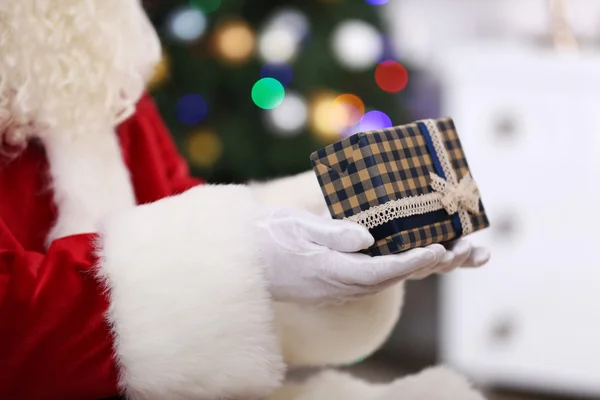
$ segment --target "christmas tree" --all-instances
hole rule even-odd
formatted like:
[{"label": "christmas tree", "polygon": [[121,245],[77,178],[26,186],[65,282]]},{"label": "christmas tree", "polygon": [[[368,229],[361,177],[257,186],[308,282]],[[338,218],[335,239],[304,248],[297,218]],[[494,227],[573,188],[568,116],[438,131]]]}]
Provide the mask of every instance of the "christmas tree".
[{"label": "christmas tree", "polygon": [[410,118],[401,106],[409,74],[390,49],[390,43],[380,20],[381,6],[388,0],[226,0],[146,0],[146,9],[163,42],[164,56],[149,87],[178,146],[189,161],[193,173],[214,182],[242,182],[251,179],[264,179],[298,173],[310,169],[309,155],[313,151],[354,132],[383,128],[407,122]]}]

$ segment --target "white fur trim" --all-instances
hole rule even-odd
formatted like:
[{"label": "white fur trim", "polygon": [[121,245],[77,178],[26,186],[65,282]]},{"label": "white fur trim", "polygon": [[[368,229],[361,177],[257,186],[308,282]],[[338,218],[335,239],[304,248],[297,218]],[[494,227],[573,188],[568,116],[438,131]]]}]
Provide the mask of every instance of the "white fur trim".
[{"label": "white fur trim", "polygon": [[383,396],[376,398],[376,400],[397,400],[400,398],[403,400],[485,400],[484,396],[472,387],[471,383],[464,377],[456,372],[446,367],[439,366],[424,370],[418,374],[399,379],[388,387]]},{"label": "white fur trim", "polygon": [[319,307],[284,303],[276,304],[276,318],[286,363],[295,366],[318,366],[350,363],[369,355],[382,345],[395,325],[399,317],[403,298],[403,283],[373,296],[339,305]]},{"label": "white fur trim", "polygon": [[265,182],[251,182],[250,186],[255,196],[260,203],[267,206],[289,206],[303,209],[313,213],[321,215],[327,212],[327,206],[316,176],[313,171],[308,171],[297,175]]},{"label": "white fur trim", "polygon": [[329,400],[333,399],[356,400],[485,400],[483,396],[471,387],[468,381],[458,374],[444,367],[437,367],[428,369],[418,374],[397,380],[390,384],[370,384],[356,378],[349,374],[332,371],[326,371],[314,377],[304,384],[287,384],[266,400]]},{"label": "white fur trim", "polygon": [[[287,383],[265,400],[338,400],[375,400],[379,396],[385,394],[385,385],[379,384],[372,384],[356,378],[349,374],[331,370],[328,370],[317,375],[304,383]],[[405,400],[402,397],[396,400]]]},{"label": "white fur trim", "polygon": [[255,207],[248,187],[228,185],[224,186],[200,186],[177,196],[139,207],[111,218],[101,232],[100,274],[105,280],[110,300],[109,318],[114,328],[116,353],[120,368],[120,384],[132,399],[260,399],[279,386],[284,370],[273,321],[274,317],[263,269],[253,242],[252,218],[255,214]]},{"label": "white fur trim", "polygon": [[81,136],[57,135],[44,141],[49,164],[55,202],[58,210],[58,217],[47,239],[48,244],[58,238],[80,233],[97,232],[100,222],[110,214],[135,207],[135,197],[128,170],[123,161],[117,135],[111,127],[107,126],[103,132],[96,132]]}]

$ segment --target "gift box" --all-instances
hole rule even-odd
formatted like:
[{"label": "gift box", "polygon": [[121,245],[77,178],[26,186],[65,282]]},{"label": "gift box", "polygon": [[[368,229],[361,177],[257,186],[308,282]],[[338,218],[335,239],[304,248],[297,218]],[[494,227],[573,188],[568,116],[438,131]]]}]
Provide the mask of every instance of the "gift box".
[{"label": "gift box", "polygon": [[445,243],[489,226],[478,188],[472,176],[452,118],[433,119],[426,120],[387,129],[358,133],[315,152],[311,156],[312,164],[330,212],[333,218],[354,221],[368,228],[376,240],[375,244],[365,252],[373,256],[397,253],[435,243]]}]

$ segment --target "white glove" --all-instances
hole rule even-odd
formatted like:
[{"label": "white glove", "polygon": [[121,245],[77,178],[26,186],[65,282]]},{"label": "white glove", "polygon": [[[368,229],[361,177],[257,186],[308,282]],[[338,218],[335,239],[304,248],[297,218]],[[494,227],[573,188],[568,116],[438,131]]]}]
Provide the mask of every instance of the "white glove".
[{"label": "white glove", "polygon": [[302,303],[338,303],[377,293],[405,279],[421,279],[438,272],[449,272],[460,265],[479,266],[487,261],[489,254],[485,249],[473,249],[469,241],[461,240],[448,249],[438,244],[410,250],[401,254],[373,257],[357,252],[373,245],[374,239],[366,228],[352,222],[321,217],[302,210],[287,207],[268,210],[257,222],[257,237],[266,266],[271,293],[275,300]]}]

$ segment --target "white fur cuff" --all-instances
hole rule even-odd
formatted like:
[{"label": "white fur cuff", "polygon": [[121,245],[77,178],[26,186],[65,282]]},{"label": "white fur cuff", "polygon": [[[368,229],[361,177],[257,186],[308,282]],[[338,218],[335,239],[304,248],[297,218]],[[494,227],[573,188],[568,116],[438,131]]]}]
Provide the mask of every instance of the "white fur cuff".
[{"label": "white fur cuff", "polygon": [[297,304],[276,303],[276,319],[286,364],[294,366],[314,366],[347,364],[369,355],[380,347],[385,341],[399,318],[403,297],[403,283],[375,295],[339,305],[317,307]]},{"label": "white fur cuff", "polygon": [[250,186],[255,197],[261,204],[269,206],[287,206],[294,207],[306,210],[312,213],[321,215],[327,212],[327,206],[316,176],[313,171],[308,171],[297,175],[265,182],[252,182]]},{"label": "white fur cuff", "polygon": [[400,379],[393,383],[386,389],[385,394],[377,398],[377,400],[396,400],[400,398],[406,400],[485,400],[482,394],[477,391],[467,379],[458,373],[444,366],[429,368],[417,374]]},{"label": "white fur cuff", "polygon": [[114,329],[116,353],[120,368],[120,384],[130,398],[147,400],[170,399],[262,398],[279,385],[284,369],[275,332],[270,299],[250,227],[255,208],[249,188],[241,186],[200,186],[180,195],[122,213],[106,223],[101,234],[99,272],[109,291],[110,304],[109,319]]},{"label": "white fur cuff", "polygon": [[475,390],[465,378],[445,367],[434,367],[426,370],[418,374],[399,379],[389,384],[372,384],[356,378],[348,374],[335,371],[326,371],[310,379],[306,383],[285,385],[266,400],[331,400],[335,399],[354,400],[486,400],[483,396]]}]

